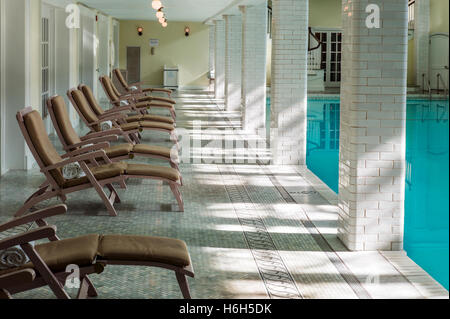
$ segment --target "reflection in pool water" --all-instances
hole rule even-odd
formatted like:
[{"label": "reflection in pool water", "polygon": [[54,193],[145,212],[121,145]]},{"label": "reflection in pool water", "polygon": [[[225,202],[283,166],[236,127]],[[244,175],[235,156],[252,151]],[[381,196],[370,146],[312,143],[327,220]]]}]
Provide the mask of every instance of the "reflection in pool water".
[{"label": "reflection in pool water", "polygon": [[[449,132],[449,101],[436,101],[408,100],[407,112],[406,163],[405,218],[405,243],[404,247],[408,255],[447,289],[449,289]],[[339,153],[339,115],[340,100],[321,100],[313,99],[308,101],[307,160],[307,167],[334,191],[338,193]],[[270,109],[270,100],[267,107]]]}]

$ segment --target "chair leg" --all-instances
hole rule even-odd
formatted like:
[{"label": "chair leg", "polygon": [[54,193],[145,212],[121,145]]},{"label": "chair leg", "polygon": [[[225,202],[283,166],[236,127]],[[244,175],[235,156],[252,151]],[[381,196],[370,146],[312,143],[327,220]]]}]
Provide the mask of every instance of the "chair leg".
[{"label": "chair leg", "polygon": [[[107,187],[110,192],[110,199],[114,193],[114,203],[121,203],[120,197],[119,196],[117,192],[113,186],[114,185],[108,184],[104,185]],[[122,182],[124,182],[123,180]]]},{"label": "chair leg", "polygon": [[27,211],[40,202],[48,199],[53,197],[57,195],[55,192],[48,192],[47,194],[45,193],[41,195],[38,195],[35,193],[37,196],[32,197],[28,199],[26,203],[14,214],[14,217],[19,217],[26,213]]},{"label": "chair leg", "polygon": [[179,208],[181,212],[184,212],[184,204],[181,193],[178,188],[178,185],[174,182],[170,182],[169,184],[172,191],[178,203]]},{"label": "chair leg", "polygon": [[110,199],[106,194],[101,186],[97,184],[96,186],[94,183],[94,187],[97,192],[100,196],[104,203],[110,216],[116,217],[117,215],[117,213],[113,205],[113,203]]},{"label": "chair leg", "polygon": [[176,271],[175,270],[177,280],[183,296],[185,300],[186,299],[191,299],[191,296],[189,287],[187,279],[185,275]]},{"label": "chair leg", "polygon": [[4,289],[0,289],[0,300],[3,299],[13,299],[11,295],[8,291]]},{"label": "chair leg", "polygon": [[94,286],[90,280],[87,276],[84,276],[81,280],[81,285],[78,292],[77,297],[77,299],[85,299],[88,297],[97,297],[98,295],[97,291]]}]

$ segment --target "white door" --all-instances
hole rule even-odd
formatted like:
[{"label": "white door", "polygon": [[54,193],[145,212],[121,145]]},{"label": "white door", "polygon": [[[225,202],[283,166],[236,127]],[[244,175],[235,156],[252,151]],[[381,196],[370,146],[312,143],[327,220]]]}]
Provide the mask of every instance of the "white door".
[{"label": "white door", "polygon": [[[98,78],[105,75],[110,76],[110,57],[109,34],[109,20],[106,16],[99,14],[98,17],[96,32],[98,40],[97,61],[97,69],[96,67],[97,74],[96,78],[98,83]],[[102,102],[107,102],[108,100],[100,84],[99,85],[98,90],[97,99]]]},{"label": "white door", "polygon": [[41,11],[41,89],[41,114],[45,123],[47,132],[50,134],[54,131],[48,112],[46,103],[48,99],[55,94],[55,19],[55,15],[53,7],[43,4]]},{"label": "white door", "polygon": [[[448,34],[433,34],[430,38],[430,80],[432,89],[437,89],[444,90],[444,84],[446,88],[448,88],[449,82],[449,74],[448,70],[449,64],[449,39]],[[440,76],[441,80],[438,85],[438,73]]]},{"label": "white door", "polygon": [[96,33],[96,29],[95,14],[91,11],[80,6],[81,19],[80,20],[79,46],[80,50],[79,55],[80,68],[79,71],[81,84],[82,83],[89,86],[93,90],[94,94],[97,94],[97,83],[98,79],[96,79],[96,54],[98,43],[95,33]]},{"label": "white door", "polygon": [[342,32],[338,30],[320,30],[315,33],[316,37],[320,39],[322,43],[321,49],[321,67],[324,71],[324,82],[326,87],[339,87],[341,80],[341,74]]}]

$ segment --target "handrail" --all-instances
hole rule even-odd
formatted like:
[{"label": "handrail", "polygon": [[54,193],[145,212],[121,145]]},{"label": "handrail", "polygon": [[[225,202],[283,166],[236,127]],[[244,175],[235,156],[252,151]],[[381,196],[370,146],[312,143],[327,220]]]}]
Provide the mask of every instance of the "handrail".
[{"label": "handrail", "polygon": [[438,73],[437,76],[437,89],[439,93],[440,87],[441,82],[444,88],[444,96],[446,100],[447,97],[448,89],[443,79],[442,78],[440,73]]},{"label": "handrail", "polygon": [[432,96],[431,83],[429,79],[427,82],[428,93],[429,95],[429,100],[432,100]]},{"label": "handrail", "polygon": [[314,39],[318,42],[318,45],[313,48],[310,47],[311,44],[310,37],[308,37],[308,52],[313,51],[317,49],[322,45],[322,41],[312,32],[312,28],[310,26],[308,29],[309,35],[312,35]]}]

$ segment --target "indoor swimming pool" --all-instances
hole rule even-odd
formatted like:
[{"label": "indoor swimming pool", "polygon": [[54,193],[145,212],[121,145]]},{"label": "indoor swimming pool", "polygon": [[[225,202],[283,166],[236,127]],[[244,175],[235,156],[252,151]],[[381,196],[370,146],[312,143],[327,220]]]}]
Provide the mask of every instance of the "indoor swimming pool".
[{"label": "indoor swimming pool", "polygon": [[[406,175],[405,222],[405,249],[408,255],[447,289],[449,288],[449,202],[448,198],[449,182],[449,101],[436,101],[408,100],[407,110]],[[338,193],[339,149],[339,100],[323,100],[309,99],[308,104],[307,166],[313,172],[334,191]]]},{"label": "indoor swimming pool", "polygon": [[[449,286],[449,128],[449,101],[408,100],[407,105],[406,177],[405,206],[405,236],[404,249],[410,257],[448,290]],[[308,99],[307,156],[307,167],[335,192],[338,193],[339,173],[339,141],[340,101],[336,99],[314,99]],[[270,127],[270,98],[268,98],[267,109],[267,123]]]}]

